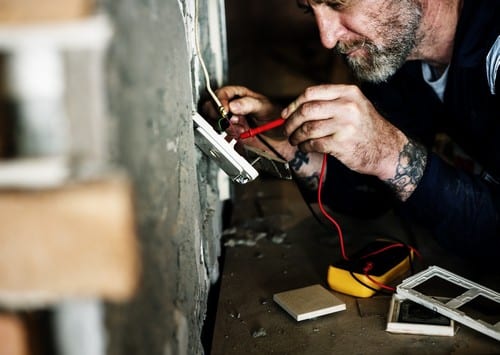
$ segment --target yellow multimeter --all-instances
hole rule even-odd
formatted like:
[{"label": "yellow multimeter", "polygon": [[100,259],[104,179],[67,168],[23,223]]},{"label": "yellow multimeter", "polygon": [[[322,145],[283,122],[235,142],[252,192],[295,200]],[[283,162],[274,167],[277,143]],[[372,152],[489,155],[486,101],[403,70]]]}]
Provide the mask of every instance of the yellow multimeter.
[{"label": "yellow multimeter", "polygon": [[367,298],[372,296],[383,288],[383,285],[388,285],[395,280],[403,277],[409,272],[414,255],[414,251],[404,244],[399,242],[395,242],[390,240],[379,239],[370,243],[351,256],[349,260],[342,260],[329,266],[327,278],[328,284],[332,290],[357,297],[363,298]]}]

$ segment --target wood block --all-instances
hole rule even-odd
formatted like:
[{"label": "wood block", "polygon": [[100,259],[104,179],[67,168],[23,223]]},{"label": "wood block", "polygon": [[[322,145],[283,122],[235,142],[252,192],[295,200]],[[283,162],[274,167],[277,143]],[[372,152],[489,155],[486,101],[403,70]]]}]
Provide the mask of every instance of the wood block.
[{"label": "wood block", "polygon": [[346,304],[322,286],[318,284],[302,288],[275,294],[272,299],[298,321],[314,318],[324,315],[334,313],[346,309]]},{"label": "wood block", "polygon": [[127,300],[135,290],[139,272],[139,265],[132,196],[130,185],[124,178],[110,178],[105,180],[71,185],[56,189],[34,190],[0,191],[0,303],[8,307],[23,308],[35,307],[60,300],[67,297],[99,297],[115,301]]},{"label": "wood block", "polygon": [[0,314],[0,355],[29,355],[28,333],[26,326],[19,316],[12,314],[2,313],[4,314]]},{"label": "wood block", "polygon": [[94,1],[88,0],[0,0],[0,24],[15,24],[26,23],[47,22],[71,20],[87,16],[93,12],[94,5]]}]

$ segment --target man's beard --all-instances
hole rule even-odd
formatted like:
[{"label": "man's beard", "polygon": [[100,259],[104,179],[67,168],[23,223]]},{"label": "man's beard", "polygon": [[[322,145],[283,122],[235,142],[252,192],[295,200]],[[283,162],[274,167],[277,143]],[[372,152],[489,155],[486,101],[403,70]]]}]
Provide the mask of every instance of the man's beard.
[{"label": "man's beard", "polygon": [[421,8],[411,0],[403,1],[398,1],[399,5],[394,15],[388,17],[388,19],[381,24],[377,25],[375,31],[379,38],[386,38],[385,43],[377,45],[368,39],[355,41],[350,43],[343,43],[339,42],[335,48],[338,53],[345,54],[357,49],[361,49],[364,53],[360,53],[356,56],[347,56],[346,59],[348,64],[358,79],[376,83],[384,82],[390,77],[402,66],[418,43],[419,39],[417,33],[421,19]]}]

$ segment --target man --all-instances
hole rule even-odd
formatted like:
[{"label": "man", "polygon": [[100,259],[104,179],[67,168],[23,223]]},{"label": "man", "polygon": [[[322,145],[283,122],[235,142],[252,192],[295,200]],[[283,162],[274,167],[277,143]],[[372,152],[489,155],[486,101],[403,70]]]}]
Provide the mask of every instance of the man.
[{"label": "man", "polygon": [[[500,109],[498,69],[500,62],[500,2],[493,0],[298,0],[298,5],[314,14],[320,33],[322,44],[343,54],[354,73],[362,82],[361,86],[325,85],[310,87],[282,111],[261,95],[241,86],[230,86],[219,89],[217,93],[224,108],[232,113],[230,134],[236,137],[248,127],[248,118],[259,124],[282,115],[286,120],[281,139],[275,135],[264,137],[283,158],[287,159],[304,186],[313,191],[317,189],[323,154],[328,156],[327,173],[323,198],[333,209],[367,215],[374,206],[387,206],[391,203],[415,220],[430,228],[443,245],[464,255],[477,258],[499,254],[500,162]],[[474,175],[451,166],[432,151],[435,135],[441,132],[446,133],[483,168],[482,174]],[[383,190],[389,187],[394,200]],[[246,144],[260,144],[256,139]]]}]

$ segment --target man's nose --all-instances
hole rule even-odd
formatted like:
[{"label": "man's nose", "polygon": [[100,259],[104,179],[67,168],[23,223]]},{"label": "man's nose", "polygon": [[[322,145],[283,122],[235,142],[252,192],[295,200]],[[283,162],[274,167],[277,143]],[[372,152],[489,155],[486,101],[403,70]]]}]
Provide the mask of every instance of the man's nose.
[{"label": "man's nose", "polygon": [[319,30],[321,41],[324,47],[331,49],[335,47],[339,39],[347,32],[346,28],[342,25],[341,21],[341,17],[339,13],[333,9],[324,4],[322,4],[317,7],[314,10],[317,25]]}]

